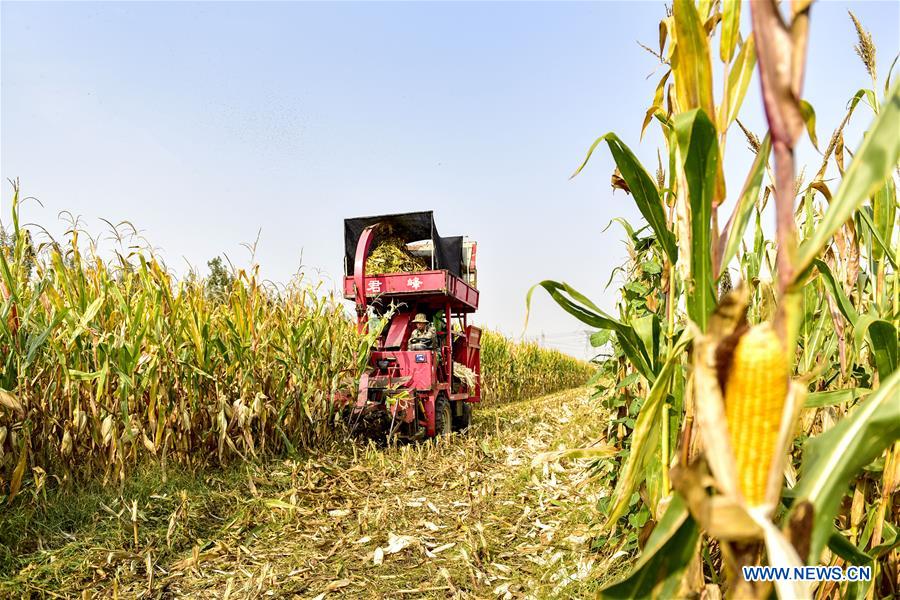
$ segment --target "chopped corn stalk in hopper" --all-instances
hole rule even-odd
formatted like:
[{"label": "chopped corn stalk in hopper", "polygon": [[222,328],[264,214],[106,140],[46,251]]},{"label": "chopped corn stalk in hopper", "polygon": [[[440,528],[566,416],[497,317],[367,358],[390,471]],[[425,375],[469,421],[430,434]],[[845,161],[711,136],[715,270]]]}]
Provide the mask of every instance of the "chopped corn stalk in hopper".
[{"label": "chopped corn stalk in hopper", "polygon": [[453,362],[453,376],[465,383],[468,389],[474,389],[477,383],[477,375],[473,370],[458,362]]},{"label": "chopped corn stalk in hopper", "polygon": [[423,259],[415,256],[408,250],[405,242],[399,237],[391,235],[380,240],[374,250],[371,251],[366,261],[366,273],[376,274],[425,271],[428,267]]}]

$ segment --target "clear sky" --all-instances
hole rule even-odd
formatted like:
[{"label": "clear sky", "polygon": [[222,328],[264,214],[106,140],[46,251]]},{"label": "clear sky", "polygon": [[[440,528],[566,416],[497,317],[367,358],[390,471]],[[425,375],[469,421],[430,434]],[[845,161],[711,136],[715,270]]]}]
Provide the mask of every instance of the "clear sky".
[{"label": "clear sky", "polygon": [[[27,205],[25,220],[38,222],[58,236],[66,227],[56,216],[63,209],[82,217],[91,231],[103,231],[101,218],[132,221],[160,251],[170,267],[180,274],[222,252],[243,267],[250,257],[240,243],[260,238],[256,256],[265,277],[284,283],[303,265],[338,280],[342,269],[342,218],[433,208],[441,234],[470,236],[479,242],[480,323],[517,335],[522,332],[527,287],[544,278],[564,279],[612,310],[616,286],[603,290],[611,270],[625,259],[619,228],[600,232],[614,215],[641,222],[631,199],[608,186],[613,163],[606,150],[598,153],[583,176],[567,180],[595,137],[614,129],[654,171],[659,137],[653,132],[638,143],[640,124],[662,69],[635,41],[655,47],[664,6],[658,2],[544,3],[1,3],[0,176],[20,179],[23,192],[43,201]],[[805,96],[817,110],[819,139],[823,146],[843,115],[848,98],[870,81],[852,48],[856,36],[846,12],[849,6],[874,36],[882,79],[900,48],[900,2],[817,2],[813,8]],[[583,327],[541,295],[535,305],[528,335],[546,334],[547,343],[581,356],[585,350]],[[752,157],[738,131],[727,148],[726,173],[732,195],[738,191]],[[761,136],[765,131],[757,80],[752,81],[741,119]],[[862,109],[848,132],[847,143],[854,148],[872,113]],[[815,152],[805,141],[798,152],[813,170],[818,166]],[[11,188],[3,185],[2,216],[7,223]],[[745,2],[743,34],[749,33],[749,8]]]}]

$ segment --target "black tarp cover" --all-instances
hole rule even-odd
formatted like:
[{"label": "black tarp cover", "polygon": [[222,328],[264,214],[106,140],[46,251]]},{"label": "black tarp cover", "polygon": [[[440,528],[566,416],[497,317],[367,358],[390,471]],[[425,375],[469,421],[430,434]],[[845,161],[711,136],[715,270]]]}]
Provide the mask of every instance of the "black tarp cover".
[{"label": "black tarp cover", "polygon": [[[462,236],[443,237],[439,236],[433,217],[433,210],[408,213],[344,219],[345,255],[345,275],[353,275],[356,249],[360,237],[365,228],[376,223],[390,223],[394,234],[400,237],[407,243],[431,239],[434,249],[435,269],[445,269],[457,277],[461,276],[461,269],[463,240]],[[373,249],[379,240],[377,229]]]}]

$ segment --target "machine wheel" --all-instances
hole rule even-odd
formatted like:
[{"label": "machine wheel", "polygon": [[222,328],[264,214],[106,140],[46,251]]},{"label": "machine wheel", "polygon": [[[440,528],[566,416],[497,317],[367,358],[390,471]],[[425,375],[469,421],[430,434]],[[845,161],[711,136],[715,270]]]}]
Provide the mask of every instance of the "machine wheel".
[{"label": "machine wheel", "polygon": [[461,415],[453,417],[453,427],[455,431],[464,432],[470,427],[472,414],[472,407],[471,403],[463,401],[458,401],[461,406]]},{"label": "machine wheel", "polygon": [[435,406],[435,437],[442,436],[446,436],[451,434],[453,429],[453,421],[451,407],[449,402],[445,396],[441,395],[436,399]]}]

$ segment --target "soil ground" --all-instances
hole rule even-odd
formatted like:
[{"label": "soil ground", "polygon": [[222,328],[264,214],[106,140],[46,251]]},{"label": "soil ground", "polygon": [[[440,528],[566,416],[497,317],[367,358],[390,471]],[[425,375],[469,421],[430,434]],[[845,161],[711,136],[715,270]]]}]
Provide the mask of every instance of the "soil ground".
[{"label": "soil ground", "polygon": [[[111,496],[102,491],[87,491],[40,513],[16,514],[0,528],[0,541],[7,549],[0,557],[0,597],[237,598],[569,598],[592,597],[599,586],[626,566],[611,547],[591,548],[598,500],[610,492],[589,478],[586,460],[559,459],[543,453],[592,445],[601,441],[606,422],[585,390],[575,389],[527,401],[476,409],[471,430],[435,442],[378,449],[372,444],[342,444],[312,459],[274,462],[213,473],[147,472]],[[29,539],[15,538],[25,530]]]}]

